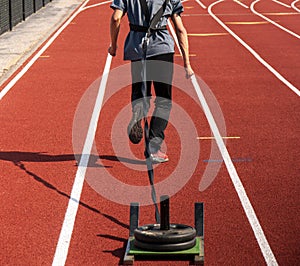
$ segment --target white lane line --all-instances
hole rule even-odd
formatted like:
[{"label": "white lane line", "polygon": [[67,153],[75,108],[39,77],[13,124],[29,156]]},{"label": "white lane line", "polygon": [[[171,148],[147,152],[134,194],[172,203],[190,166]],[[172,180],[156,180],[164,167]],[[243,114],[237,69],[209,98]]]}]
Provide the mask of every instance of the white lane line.
[{"label": "white lane line", "polygon": [[72,21],[82,10],[89,1],[90,0],[86,0],[77,10],[57,31],[55,33],[46,43],[32,58],[16,76],[1,90],[0,95],[0,101],[10,90],[23,76],[30,68],[36,61],[45,51],[55,40],[61,33]]},{"label": "white lane line", "polygon": [[245,8],[248,9],[249,7],[245,4],[238,0],[235,0],[233,1]]},{"label": "white lane line", "polygon": [[227,33],[188,33],[188,36],[195,37],[212,37],[219,36],[230,35]]},{"label": "white lane line", "polygon": [[[216,138],[211,136],[207,137],[203,136],[204,137],[197,137],[198,140],[213,140]],[[242,137],[236,136],[223,136],[222,139],[239,139]]]},{"label": "white lane line", "polygon": [[274,2],[285,7],[290,8],[292,7],[280,1],[276,0],[271,0]]},{"label": "white lane line", "polygon": [[108,0],[110,1],[106,1],[96,4],[87,6],[82,9],[82,11],[92,8],[100,6],[106,4],[112,3],[112,1]]},{"label": "white lane line", "polygon": [[112,59],[113,58],[108,54],[106,61],[105,67],[103,73],[96,100],[89,126],[88,131],[83,149],[81,154],[82,154],[77,171],[69,201],[61,231],[55,253],[52,266],[64,265],[66,261],[75,221],[79,204],[84,181],[87,168],[93,143],[95,136],[96,131],[99,117],[103,101],[106,86],[110,68]]},{"label": "white lane line", "polygon": [[251,11],[258,16],[259,16],[265,20],[266,20],[275,26],[286,32],[295,37],[299,39],[300,39],[300,36],[292,31],[286,28],[274,21],[265,16],[260,13],[256,11],[254,7],[260,0],[255,0],[257,1],[252,2],[250,6]]},{"label": "white lane line", "polygon": [[87,3],[91,0],[86,0],[70,18],[58,29],[55,33],[46,43],[34,56],[24,67],[0,92],[0,101],[10,90],[24,75],[36,61],[49,47],[61,33],[72,21],[79,13],[87,9],[109,3],[112,1],[108,1],[102,2],[98,4],[86,7]]},{"label": "white lane line", "polygon": [[[236,170],[229,153],[223,140],[213,116],[195,76],[194,74],[191,78],[192,83],[195,89],[204,112],[210,126],[212,132],[225,164],[230,177],[237,193],[241,203],[249,222],[251,226],[266,262],[270,266],[277,266],[278,264],[274,255],[267,240],[251,203]],[[177,45],[178,43],[174,29],[171,32],[175,41]],[[208,9],[210,14],[212,5]],[[171,30],[172,26],[169,22],[169,27]],[[178,45],[179,52],[180,49]]]},{"label": "white lane line", "polygon": [[194,0],[204,9],[208,8],[199,0]]},{"label": "white lane line", "polygon": [[[76,174],[64,220],[57,245],[52,265],[54,266],[59,265],[64,265],[66,261],[73,230],[76,216],[79,204],[84,181],[92,146],[96,131],[104,95],[112,57],[108,54],[99,89],[98,94],[89,127],[78,168]],[[104,4],[111,3],[111,1],[104,2],[85,8],[89,0],[86,0],[78,9],[55,33],[47,42],[24,67],[5,87],[0,93],[0,101],[13,86],[17,83],[36,61],[55,40],[61,33],[72,21],[79,13],[87,9]]]},{"label": "white lane line", "polygon": [[261,250],[267,264],[277,266],[278,264],[274,255],[266,238],[262,228],[250,201],[245,190],[230,156],[221,136],[212,114],[207,103],[199,85],[198,84],[196,79],[193,75],[192,82],[198,95],[199,99],[212,131],[227,169],[235,189],[237,193],[245,213],[251,226]]},{"label": "white lane line", "polygon": [[[250,201],[234,166],[231,159],[229,154],[218,130],[213,120],[213,116],[208,113],[209,116],[212,121],[211,129],[214,134],[216,138],[216,141],[221,153],[229,174],[247,217],[255,236],[265,260],[268,265],[278,265],[275,257],[257,217]],[[208,8],[208,12],[220,25],[237,39],[240,41],[240,38],[235,34],[218,18],[215,15],[212,11],[212,7],[217,4],[224,1],[220,0],[212,4]],[[199,93],[200,97],[204,97],[199,86],[195,83],[197,93]],[[209,111],[207,104],[203,102],[204,105],[203,108],[206,112],[210,112]],[[194,80],[191,81],[195,82]]]},{"label": "white lane line", "polygon": [[300,96],[300,92],[298,88],[297,88],[287,80],[277,71],[269,64],[253,49],[244,41],[220,20],[212,11],[212,7],[215,5],[220,3],[224,1],[225,0],[218,0],[209,6],[209,13],[224,29],[228,32],[240,43],[263,65],[278,79],[297,95]]},{"label": "white lane line", "polygon": [[[82,154],[77,170],[71,193],[64,219],[61,230],[53,260],[52,266],[64,266],[67,259],[68,253],[76,218],[86,173],[92,148],[96,132],[104,96],[108,77],[112,60],[112,56],[108,54],[102,76],[95,104],[91,118],[87,134],[83,148],[81,154]],[[98,4],[90,6],[86,8],[82,8],[81,11],[104,4],[111,3],[111,1],[107,1]]]},{"label": "white lane line", "polygon": [[296,1],[292,2],[291,7],[295,10],[300,13],[300,9],[296,7],[297,2],[299,2],[300,0],[294,0]]}]

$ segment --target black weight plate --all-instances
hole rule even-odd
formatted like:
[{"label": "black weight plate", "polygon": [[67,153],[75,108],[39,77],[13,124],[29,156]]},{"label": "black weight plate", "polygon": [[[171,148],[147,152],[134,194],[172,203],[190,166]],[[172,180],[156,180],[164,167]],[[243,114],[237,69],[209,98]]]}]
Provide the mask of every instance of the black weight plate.
[{"label": "black weight plate", "polygon": [[195,246],[196,242],[196,238],[186,242],[176,243],[167,244],[149,243],[141,242],[135,239],[134,241],[134,245],[138,248],[143,249],[141,250],[156,251],[162,251],[160,252],[166,251],[168,252],[185,250],[189,249]]},{"label": "black weight plate", "polygon": [[170,230],[160,230],[160,224],[150,224],[139,227],[134,231],[134,235],[135,239],[141,242],[149,243],[170,244],[175,243],[186,242],[192,240],[196,237],[196,231],[193,227],[185,225],[179,224],[170,224]]}]

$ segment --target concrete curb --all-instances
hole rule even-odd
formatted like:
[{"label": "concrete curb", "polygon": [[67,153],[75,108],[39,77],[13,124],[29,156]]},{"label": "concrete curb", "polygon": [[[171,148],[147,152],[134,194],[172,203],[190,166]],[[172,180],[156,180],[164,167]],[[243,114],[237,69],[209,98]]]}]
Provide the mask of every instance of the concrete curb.
[{"label": "concrete curb", "polygon": [[59,27],[84,0],[54,0],[29,17],[23,22],[14,27],[13,30],[5,33],[0,36],[0,86],[27,60],[52,33],[56,31]]}]

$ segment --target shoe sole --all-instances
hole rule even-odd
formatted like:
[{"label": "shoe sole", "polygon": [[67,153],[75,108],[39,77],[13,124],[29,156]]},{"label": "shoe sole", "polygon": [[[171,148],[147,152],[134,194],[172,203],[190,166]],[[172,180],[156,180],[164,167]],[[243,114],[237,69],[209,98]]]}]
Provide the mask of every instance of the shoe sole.
[{"label": "shoe sole", "polygon": [[152,157],[154,156],[150,155],[150,159],[152,163],[162,163],[170,161],[169,160],[169,158],[163,159],[165,158]]},{"label": "shoe sole", "polygon": [[139,121],[137,122],[136,122],[131,126],[132,123],[130,123],[128,127],[129,137],[130,141],[134,144],[138,144],[141,140],[143,137],[143,130],[141,126],[141,122]]}]

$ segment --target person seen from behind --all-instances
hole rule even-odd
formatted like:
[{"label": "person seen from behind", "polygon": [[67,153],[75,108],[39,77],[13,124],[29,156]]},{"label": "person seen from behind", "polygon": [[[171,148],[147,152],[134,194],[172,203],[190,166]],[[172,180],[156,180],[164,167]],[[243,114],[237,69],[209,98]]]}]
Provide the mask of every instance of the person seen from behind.
[{"label": "person seen from behind", "polygon": [[[131,60],[132,89],[131,94],[132,116],[127,129],[129,138],[132,143],[138,144],[143,137],[143,128],[141,122],[150,107],[151,89],[152,83],[155,91],[155,107],[150,121],[149,132],[149,144],[150,158],[153,163],[160,163],[167,162],[169,159],[165,153],[161,151],[161,146],[165,138],[165,132],[170,114],[172,105],[172,87],[174,56],[175,49],[174,41],[167,28],[169,18],[173,23],[182,56],[186,74],[186,78],[190,78],[194,73],[189,60],[189,49],[187,33],[182,21],[181,14],[184,10],[180,0],[113,0],[111,7],[113,10],[110,23],[110,30],[111,44],[108,51],[111,56],[117,56],[118,40],[122,18],[127,14],[130,30],[125,41],[124,48],[124,60]],[[150,34],[147,35],[150,23],[153,18],[163,5],[163,12],[154,28],[151,28]],[[145,63],[147,72],[146,93],[147,98],[145,102],[142,90],[143,87],[142,72]],[[147,42],[146,49],[144,40],[145,36],[149,37]],[[146,8],[142,6],[146,4]]]}]

